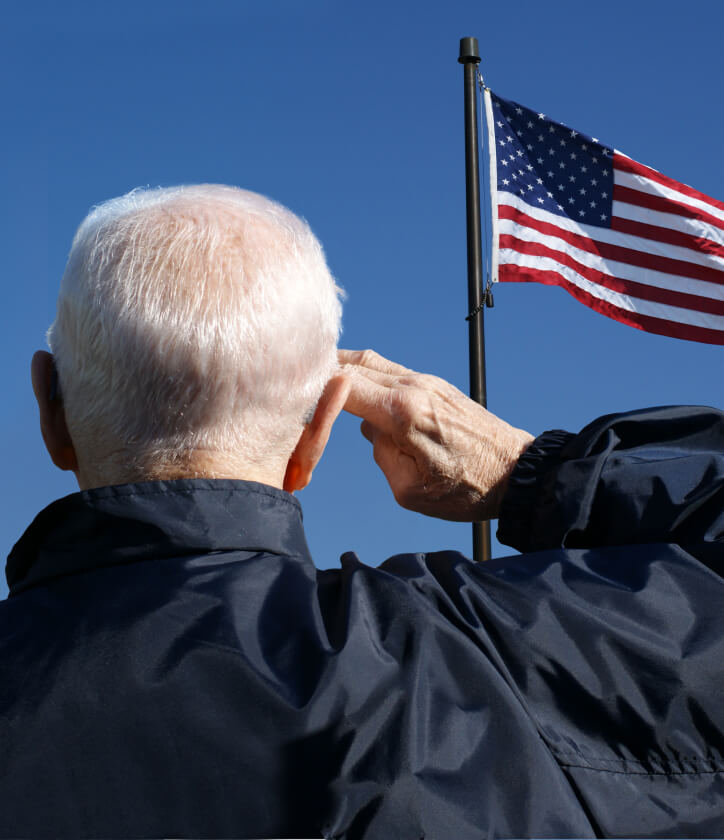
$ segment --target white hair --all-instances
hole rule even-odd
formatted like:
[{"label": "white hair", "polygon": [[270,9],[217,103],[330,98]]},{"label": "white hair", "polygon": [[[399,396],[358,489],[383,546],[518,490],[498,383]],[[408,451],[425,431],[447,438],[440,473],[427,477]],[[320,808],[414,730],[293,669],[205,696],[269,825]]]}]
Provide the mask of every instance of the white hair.
[{"label": "white hair", "polygon": [[341,295],[327,267],[322,248],[307,224],[281,205],[255,193],[217,184],[138,190],[95,207],[77,230],[61,284],[56,318],[47,335],[55,359],[73,445],[98,467],[108,462],[109,480],[131,479],[183,461],[194,449],[239,453],[246,462],[261,463],[298,436],[306,416],[336,368],[336,347],[340,331]]}]

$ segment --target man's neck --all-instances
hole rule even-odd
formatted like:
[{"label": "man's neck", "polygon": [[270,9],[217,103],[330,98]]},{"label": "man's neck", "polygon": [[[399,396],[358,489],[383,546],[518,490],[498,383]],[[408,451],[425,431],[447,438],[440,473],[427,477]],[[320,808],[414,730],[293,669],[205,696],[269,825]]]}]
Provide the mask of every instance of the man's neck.
[{"label": "man's neck", "polygon": [[115,465],[105,464],[94,470],[93,465],[80,464],[76,476],[80,489],[84,490],[104,486],[137,482],[197,478],[244,480],[258,482],[282,489],[287,464],[271,463],[262,465],[245,463],[234,454],[210,450],[192,450],[176,463],[145,466],[139,470],[119,468]]}]

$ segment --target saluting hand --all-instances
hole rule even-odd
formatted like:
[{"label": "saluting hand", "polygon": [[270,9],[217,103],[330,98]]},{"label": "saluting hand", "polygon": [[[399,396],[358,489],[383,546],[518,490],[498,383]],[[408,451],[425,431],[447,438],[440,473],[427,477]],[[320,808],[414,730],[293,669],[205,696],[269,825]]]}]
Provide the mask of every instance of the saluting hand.
[{"label": "saluting hand", "polygon": [[401,506],[430,516],[457,521],[477,521],[497,517],[509,476],[522,453],[534,439],[531,435],[500,420],[443,379],[415,372],[385,359],[371,350],[359,351],[339,350],[339,358],[345,376],[352,385],[343,409],[363,419],[360,430],[373,445],[374,458],[386,477],[396,500]]}]

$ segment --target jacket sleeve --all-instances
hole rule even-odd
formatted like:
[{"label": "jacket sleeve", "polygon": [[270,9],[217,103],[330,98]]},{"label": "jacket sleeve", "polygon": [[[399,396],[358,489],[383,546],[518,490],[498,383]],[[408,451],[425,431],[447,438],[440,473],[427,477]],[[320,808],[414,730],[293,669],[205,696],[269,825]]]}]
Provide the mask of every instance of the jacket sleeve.
[{"label": "jacket sleeve", "polygon": [[664,407],[607,415],[593,422],[576,435],[561,431],[544,432],[523,455],[510,478],[499,521],[498,540],[521,551],[533,551],[559,547],[582,548],[610,545],[660,542],[686,544],[724,542],[724,412],[702,407]]}]

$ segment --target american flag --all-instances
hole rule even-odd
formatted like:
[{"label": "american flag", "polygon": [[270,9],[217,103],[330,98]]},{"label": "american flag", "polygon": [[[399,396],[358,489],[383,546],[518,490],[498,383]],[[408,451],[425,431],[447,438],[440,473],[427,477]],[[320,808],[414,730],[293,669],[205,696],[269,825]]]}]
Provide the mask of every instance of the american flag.
[{"label": "american flag", "polygon": [[488,129],[493,217],[492,278],[501,281],[527,281],[561,286],[587,306],[620,322],[654,333],[713,344],[724,344],[724,204],[680,183],[567,126],[486,90],[485,100]]}]

